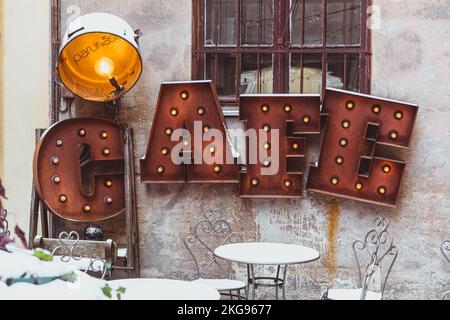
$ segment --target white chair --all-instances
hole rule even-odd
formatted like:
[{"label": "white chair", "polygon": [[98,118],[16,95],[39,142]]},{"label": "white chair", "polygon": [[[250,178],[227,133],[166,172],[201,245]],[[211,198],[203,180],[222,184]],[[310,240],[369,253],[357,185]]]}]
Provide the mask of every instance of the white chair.
[{"label": "white chair", "polygon": [[[442,254],[449,264],[450,262],[450,240],[445,240],[447,241],[443,241],[440,248]],[[447,300],[445,299],[450,298],[450,291],[448,291],[443,295],[442,300]]]},{"label": "white chair", "polygon": [[[389,220],[385,218],[376,218],[372,229],[366,235],[363,241],[358,240],[353,243],[353,251],[357,266],[359,279],[359,287],[355,289],[339,289],[335,288],[327,289],[322,295],[321,299],[326,300],[382,300],[386,284],[394,264],[398,255],[397,247],[393,243],[393,239],[387,230],[389,226]],[[367,263],[363,275],[362,270],[362,264],[360,258],[361,253],[364,253],[365,259]],[[387,262],[387,268],[384,277],[382,271],[382,262]]]},{"label": "white chair", "polygon": [[[196,278],[193,282],[211,287],[220,292],[222,296],[228,296],[232,301],[235,297],[240,300],[244,298],[248,299],[246,284],[242,281],[231,279],[230,275],[231,271],[231,263],[220,261],[215,257],[212,243],[216,244],[214,248],[226,244],[242,242],[242,236],[232,230],[228,222],[221,219],[223,214],[218,210],[209,210],[203,215],[206,217],[195,225],[193,232],[187,234],[184,239],[184,244],[191,255],[196,268],[197,274]],[[211,277],[212,267],[215,267],[215,277]],[[244,297],[240,294],[244,291]],[[201,253],[202,258],[198,257]]]}]

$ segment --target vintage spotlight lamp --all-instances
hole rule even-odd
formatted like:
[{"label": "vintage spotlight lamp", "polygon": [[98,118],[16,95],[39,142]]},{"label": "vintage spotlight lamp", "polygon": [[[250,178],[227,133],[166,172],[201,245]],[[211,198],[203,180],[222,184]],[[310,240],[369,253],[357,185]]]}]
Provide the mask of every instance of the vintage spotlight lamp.
[{"label": "vintage spotlight lamp", "polygon": [[116,16],[104,13],[92,13],[80,17],[70,23],[63,39],[58,61],[58,70],[61,81],[72,93],[86,100],[101,102],[109,102],[118,99],[131,89],[138,81],[142,72],[142,59],[140,54],[138,40],[141,34],[138,30],[134,31],[128,23]]}]

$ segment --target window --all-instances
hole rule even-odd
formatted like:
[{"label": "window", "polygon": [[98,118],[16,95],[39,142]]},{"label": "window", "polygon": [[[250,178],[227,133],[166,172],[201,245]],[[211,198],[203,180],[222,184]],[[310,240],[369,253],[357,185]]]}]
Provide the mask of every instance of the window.
[{"label": "window", "polygon": [[326,86],[368,93],[369,87],[369,69],[370,63],[369,33],[366,22],[368,0],[194,0],[194,19],[195,23],[193,47],[193,79],[213,79],[223,103],[237,103],[240,94],[277,93],[321,93]]}]

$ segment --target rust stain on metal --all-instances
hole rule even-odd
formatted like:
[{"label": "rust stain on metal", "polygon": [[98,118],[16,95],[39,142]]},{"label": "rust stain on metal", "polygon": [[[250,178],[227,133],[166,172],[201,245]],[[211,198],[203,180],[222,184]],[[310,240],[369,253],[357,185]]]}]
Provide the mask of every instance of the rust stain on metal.
[{"label": "rust stain on metal", "polygon": [[393,150],[408,149],[411,144],[412,134],[418,111],[418,106],[400,102],[333,89],[327,89],[322,111],[327,120],[325,128],[325,135],[319,162],[311,166],[308,178],[307,189],[309,191],[395,208],[397,204],[401,187],[401,183],[406,163],[380,154],[379,147],[389,147]]},{"label": "rust stain on metal", "polygon": [[338,237],[339,227],[339,223],[340,211],[338,205],[334,199],[330,204],[328,210],[328,217],[327,240],[327,246],[328,250],[326,262],[328,273],[329,280],[332,281],[335,275],[337,269],[336,256],[337,256],[336,251],[336,246]]},{"label": "rust stain on metal", "polygon": [[124,162],[124,155],[123,128],[111,121],[94,118],[78,118],[61,121],[49,128],[43,135],[37,145],[34,158],[33,172],[35,186],[41,200],[49,210],[57,216],[63,219],[76,222],[86,222],[103,221],[117,216],[125,211]]}]

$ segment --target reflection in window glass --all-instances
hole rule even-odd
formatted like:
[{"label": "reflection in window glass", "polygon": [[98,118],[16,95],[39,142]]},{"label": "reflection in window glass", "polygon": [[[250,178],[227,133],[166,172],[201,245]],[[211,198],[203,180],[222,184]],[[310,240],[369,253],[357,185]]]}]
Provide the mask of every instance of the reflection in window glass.
[{"label": "reflection in window glass", "polygon": [[299,46],[297,45],[302,45],[303,27],[303,9],[302,0],[291,0],[291,4],[292,12],[290,23],[291,23],[291,43],[294,45]]},{"label": "reflection in window glass", "polygon": [[340,89],[344,89],[344,54],[329,54],[327,57],[327,77],[326,81],[327,87],[330,87]]},{"label": "reflection in window glass", "polygon": [[[241,75],[240,90],[241,94],[257,94],[262,93],[266,94],[273,93],[273,59],[272,54],[256,54],[250,53],[248,54],[243,54],[241,62]],[[258,63],[258,57],[259,59],[259,66]]]},{"label": "reflection in window glass", "polygon": [[347,54],[346,57],[346,89],[352,91],[359,91],[359,58],[359,54]]},{"label": "reflection in window glass", "polygon": [[322,54],[304,54],[303,57],[302,82],[301,87],[302,85],[302,93],[321,93],[322,87]]},{"label": "reflection in window glass", "polygon": [[318,45],[322,44],[323,26],[322,4],[322,0],[309,0],[305,2],[305,34],[304,45]]},{"label": "reflection in window glass", "polygon": [[206,0],[205,15],[205,46],[226,45],[236,45],[236,11],[235,0]]},{"label": "reflection in window glass", "polygon": [[302,55],[300,54],[291,54],[290,72],[289,83],[289,93],[294,94],[300,94],[301,92],[301,59]]},{"label": "reflection in window glass", "polygon": [[327,9],[327,44],[332,45],[342,45],[345,43],[344,38],[344,22],[345,4],[346,0],[328,0]]},{"label": "reflection in window glass", "polygon": [[205,79],[210,79],[214,81],[216,85],[218,94],[222,96],[234,96],[236,92],[236,59],[234,54],[206,54],[206,58]]},{"label": "reflection in window glass", "polygon": [[361,12],[361,0],[347,0],[347,24],[346,29],[347,27],[347,38],[348,36],[347,43],[350,44],[360,44]]},{"label": "reflection in window glass", "polygon": [[218,0],[206,0],[205,3],[205,46],[210,46],[216,44],[216,40],[215,42],[217,31],[216,33],[217,28],[216,19],[217,6]]},{"label": "reflection in window glass", "polygon": [[261,44],[272,44],[273,34],[273,25],[274,21],[273,17],[274,15],[273,4],[273,0],[262,0],[261,2],[263,7],[261,11],[262,11],[262,31]]},{"label": "reflection in window glass", "polygon": [[221,0],[221,4],[219,12],[219,21],[220,19],[219,28],[219,45],[236,45],[236,11],[235,0]]},{"label": "reflection in window glass", "polygon": [[241,42],[245,45],[271,44],[273,36],[273,0],[246,0],[241,2]]}]

